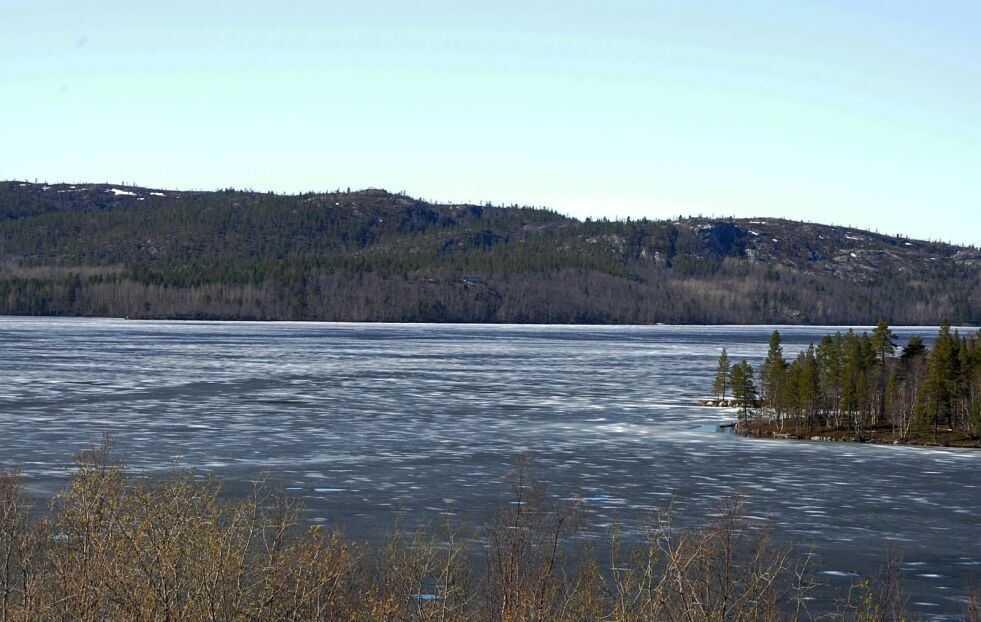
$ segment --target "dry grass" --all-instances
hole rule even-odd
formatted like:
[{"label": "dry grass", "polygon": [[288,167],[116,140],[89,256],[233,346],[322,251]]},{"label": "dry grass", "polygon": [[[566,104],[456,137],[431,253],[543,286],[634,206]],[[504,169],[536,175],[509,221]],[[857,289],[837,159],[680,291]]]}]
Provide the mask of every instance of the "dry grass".
[{"label": "dry grass", "polygon": [[[601,620],[615,622],[771,621],[825,619],[904,620],[904,598],[894,563],[888,564],[877,580],[860,585],[835,615],[816,616],[805,606],[815,585],[808,555],[796,557],[772,543],[766,531],[748,527],[738,495],[724,502],[712,523],[696,529],[674,529],[667,514],[650,530],[643,544],[626,547],[613,528],[609,559],[603,563],[574,537],[584,522],[577,504],[561,504],[528,481],[523,469],[516,470],[510,500],[484,528],[469,533],[450,523],[412,533],[395,528],[383,544],[353,543],[337,532],[302,526],[296,503],[257,481],[249,497],[226,500],[218,482],[185,470],[162,478],[130,474],[112,458],[108,444],[79,456],[70,482],[42,518],[28,506],[16,470],[0,473],[0,621],[81,621],[129,620],[173,622],[226,621],[468,621],[527,622]],[[976,602],[965,615],[976,620]]]}]

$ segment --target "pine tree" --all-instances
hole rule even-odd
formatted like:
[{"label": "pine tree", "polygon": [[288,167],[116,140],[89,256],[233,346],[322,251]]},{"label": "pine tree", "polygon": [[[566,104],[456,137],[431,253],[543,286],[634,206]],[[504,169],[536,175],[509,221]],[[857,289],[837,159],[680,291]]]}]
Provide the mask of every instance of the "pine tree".
[{"label": "pine tree", "polygon": [[754,381],[754,371],[751,365],[747,361],[743,360],[732,367],[731,380],[731,385],[734,397],[742,409],[741,411],[744,419],[748,418],[749,409],[755,402],[757,398],[757,390]]},{"label": "pine tree", "polygon": [[844,335],[841,373],[842,385],[842,408],[847,415],[850,428],[855,428],[857,424],[856,414],[864,403],[864,389],[866,385],[865,365],[866,361],[866,353],[863,347],[863,340],[850,329]]},{"label": "pine tree", "polygon": [[954,389],[954,379],[957,374],[959,340],[951,333],[949,322],[944,320],[927,358],[927,370],[921,392],[921,404],[924,423],[932,423],[934,427],[934,438],[936,442],[940,418],[946,418],[949,422],[951,415],[951,406]]},{"label": "pine tree", "polygon": [[896,336],[891,330],[885,321],[880,321],[873,331],[871,338],[872,344],[875,350],[880,363],[885,364],[886,359],[894,353],[896,348]]},{"label": "pine tree", "polygon": [[916,357],[924,354],[927,348],[922,338],[916,335],[914,335],[909,338],[907,345],[903,349],[901,355],[901,359],[905,362],[909,361]]},{"label": "pine tree", "polygon": [[786,362],[783,357],[783,352],[779,330],[774,330],[770,338],[768,352],[760,371],[763,402],[780,417],[783,410],[782,398],[782,386],[786,369]]},{"label": "pine tree", "polygon": [[725,400],[731,372],[731,366],[727,352],[725,348],[723,348],[719,358],[717,371],[714,383],[714,390],[718,399]]},{"label": "pine tree", "polygon": [[[785,413],[789,416],[792,415],[797,422],[800,419],[802,407],[801,396],[801,374],[802,366],[799,360],[804,356],[802,352],[795,361],[787,365],[783,373],[783,377],[780,386],[780,393],[779,400]],[[780,418],[780,425],[782,431],[784,419]]]},{"label": "pine tree", "polygon": [[842,339],[840,331],[835,336],[825,335],[820,341],[816,351],[816,355],[822,389],[823,406],[826,418],[832,411],[837,419],[841,411],[842,377],[841,347]]},{"label": "pine tree", "polygon": [[879,321],[870,338],[870,347],[874,354],[875,360],[874,384],[876,388],[877,406],[874,424],[876,424],[884,418],[887,392],[888,374],[888,359],[896,350],[896,337],[885,321]]},{"label": "pine tree", "polygon": [[799,373],[799,401],[801,409],[806,414],[809,432],[811,430],[820,392],[819,371],[814,345],[810,344],[807,350],[798,357]]}]

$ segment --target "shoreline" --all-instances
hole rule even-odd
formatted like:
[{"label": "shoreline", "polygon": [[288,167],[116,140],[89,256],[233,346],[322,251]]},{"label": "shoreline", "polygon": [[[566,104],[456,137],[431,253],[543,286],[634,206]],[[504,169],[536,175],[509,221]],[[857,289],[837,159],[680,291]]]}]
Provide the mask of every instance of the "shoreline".
[{"label": "shoreline", "polygon": [[946,429],[938,430],[935,438],[932,430],[919,430],[903,438],[894,434],[891,428],[881,427],[867,430],[857,433],[853,430],[814,429],[810,431],[794,429],[794,422],[785,420],[782,430],[776,421],[757,419],[732,421],[718,426],[719,432],[730,428],[734,434],[752,438],[817,442],[849,443],[934,448],[981,449],[981,440],[970,437],[961,432]]},{"label": "shoreline", "polygon": [[[919,427],[909,430],[905,436],[898,436],[891,426],[879,426],[858,431],[849,429],[809,428],[806,420],[796,420],[790,417],[784,418],[782,425],[776,420],[754,415],[747,419],[740,418],[738,414],[736,419],[717,426],[718,431],[730,430],[735,434],[754,438],[824,442],[840,442],[917,447],[981,449],[981,439],[973,437],[964,432],[946,428]],[[694,406],[714,408],[740,408],[742,404],[732,398],[722,399],[701,399],[694,402]],[[762,405],[757,399],[750,408],[758,410]]]},{"label": "shoreline", "polygon": [[[241,324],[288,324],[395,325],[487,326],[558,327],[591,327],[634,328],[671,327],[766,328],[865,329],[874,328],[874,323],[817,324],[801,323],[777,323],[771,324],[749,323],[683,323],[661,322],[639,324],[599,322],[594,323],[516,322],[427,321],[409,320],[402,321],[380,320],[350,320],[259,318],[228,317],[224,318],[206,317],[168,316],[138,317],[103,315],[64,315],[60,314],[32,315],[0,314],[0,319],[29,319],[102,320],[135,322]],[[895,329],[938,329],[937,325],[921,324],[895,325]],[[981,331],[981,325],[959,324],[952,327]],[[700,402],[710,402],[715,400],[702,400],[696,405],[712,405]]]}]

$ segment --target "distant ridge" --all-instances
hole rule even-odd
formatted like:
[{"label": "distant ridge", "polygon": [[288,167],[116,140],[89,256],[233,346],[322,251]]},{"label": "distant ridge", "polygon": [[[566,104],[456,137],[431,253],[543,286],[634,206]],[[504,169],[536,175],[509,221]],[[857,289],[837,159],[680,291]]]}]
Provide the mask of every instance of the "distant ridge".
[{"label": "distant ridge", "polygon": [[755,323],[872,324],[882,318],[894,324],[935,324],[945,317],[956,323],[981,323],[981,251],[975,248],[882,235],[855,229],[768,218],[740,219],[691,218],[673,221],[579,221],[544,209],[429,203],[381,190],[291,195],[238,191],[177,191],[104,184],[39,184],[0,181],[0,314],[207,319],[558,323]]}]

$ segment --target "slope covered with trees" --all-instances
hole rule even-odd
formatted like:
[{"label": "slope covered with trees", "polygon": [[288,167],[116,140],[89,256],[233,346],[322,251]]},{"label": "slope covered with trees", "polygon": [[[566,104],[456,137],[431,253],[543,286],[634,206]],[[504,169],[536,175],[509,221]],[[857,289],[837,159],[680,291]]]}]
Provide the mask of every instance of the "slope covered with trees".
[{"label": "slope covered with trees", "polygon": [[540,208],[434,204],[379,190],[290,195],[237,191],[187,192],[104,185],[45,185],[0,181],[0,314],[111,316],[152,318],[601,323],[870,323],[883,316],[898,324],[934,323],[942,316],[960,324],[981,322],[981,250],[841,228],[781,220],[685,219],[670,221],[580,221]]}]

